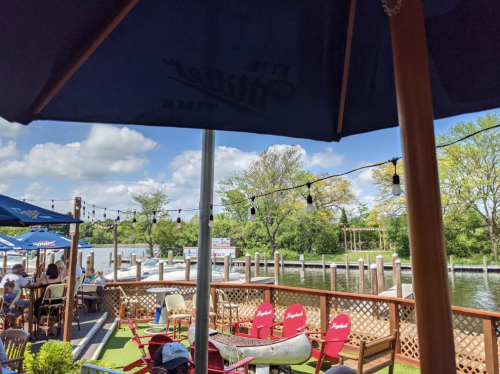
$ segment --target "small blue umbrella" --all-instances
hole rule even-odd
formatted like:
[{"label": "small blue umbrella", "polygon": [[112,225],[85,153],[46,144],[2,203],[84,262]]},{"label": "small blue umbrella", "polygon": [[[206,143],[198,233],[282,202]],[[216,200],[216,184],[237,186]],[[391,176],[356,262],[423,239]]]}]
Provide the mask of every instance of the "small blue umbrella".
[{"label": "small blue umbrella", "polygon": [[0,195],[0,226],[5,226],[24,227],[32,225],[48,224],[79,223],[83,223],[83,221],[74,218],[70,216],[54,212],[25,202],[14,199],[4,195]]},{"label": "small blue umbrella", "polygon": [[[29,232],[24,234],[19,235],[13,238],[15,242],[16,241],[22,246],[26,247],[31,245],[31,248],[47,248],[58,249],[72,246],[71,245],[71,238],[49,231],[45,228],[40,228],[38,229],[33,229]],[[78,248],[92,248],[92,245],[88,244],[89,243],[82,241],[78,241]]]},{"label": "small blue umbrella", "polygon": [[0,251],[17,250],[35,250],[38,248],[32,244],[25,244],[16,239],[15,238],[0,234]]}]

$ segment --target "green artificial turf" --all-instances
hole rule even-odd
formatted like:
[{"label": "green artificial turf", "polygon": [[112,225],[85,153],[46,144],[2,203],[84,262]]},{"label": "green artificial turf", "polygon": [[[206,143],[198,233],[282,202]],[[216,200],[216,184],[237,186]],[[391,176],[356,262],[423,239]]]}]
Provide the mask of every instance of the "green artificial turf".
[{"label": "green artificial turf", "polygon": [[[112,363],[116,366],[116,370],[122,370],[124,366],[140,358],[140,350],[131,340],[132,334],[127,325],[122,325],[120,330],[112,334],[105,345],[103,350],[100,355],[99,359]],[[316,364],[316,359],[313,358],[305,364],[292,366],[293,374],[307,374],[314,373],[314,369]],[[394,374],[419,374],[420,370],[411,366],[396,363],[394,370]],[[137,331],[140,336],[144,334],[144,330],[150,326],[141,323]],[[321,369],[326,370],[330,367],[330,363],[324,363]],[[377,372],[381,374],[388,374],[388,368]],[[190,346],[186,339],[181,342],[187,346]],[[183,328],[183,334],[186,335],[186,328]],[[140,368],[135,368],[132,372],[136,371]]]}]

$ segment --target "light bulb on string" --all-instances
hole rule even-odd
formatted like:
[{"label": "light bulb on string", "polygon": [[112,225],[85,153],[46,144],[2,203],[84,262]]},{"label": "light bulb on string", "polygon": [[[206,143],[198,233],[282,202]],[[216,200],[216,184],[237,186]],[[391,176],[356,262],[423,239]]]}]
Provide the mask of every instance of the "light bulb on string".
[{"label": "light bulb on string", "polygon": [[106,221],[107,217],[106,216],[106,208],[104,208],[103,221]]},{"label": "light bulb on string", "polygon": [[80,204],[76,204],[76,205],[75,209],[78,210],[80,209]]},{"label": "light bulb on string", "polygon": [[134,217],[133,218],[132,225],[134,229],[137,225],[137,221],[135,215],[136,215],[136,211],[134,209],[133,213]]},{"label": "light bulb on string", "polygon": [[119,224],[120,224],[120,215],[119,217],[120,212],[118,209],[118,214],[116,219],[116,223]]},{"label": "light bulb on string", "polygon": [[54,202],[53,198],[52,201],[52,208],[51,206],[52,211],[55,211]]},{"label": "light bulb on string", "polygon": [[307,183],[307,186],[309,191],[308,195],[306,199],[307,205],[306,210],[308,213],[312,213],[314,210],[313,199],[310,193],[310,191],[311,183]]},{"label": "light bulb on string", "polygon": [[256,210],[254,206],[253,205],[255,197],[256,196],[252,196],[251,198],[252,202],[252,206],[250,210],[250,220],[251,222],[255,222],[256,220]]},{"label": "light bulb on string", "polygon": [[154,230],[155,228],[156,230],[157,226],[156,211],[154,211],[153,214],[153,218],[152,222],[153,224],[152,226]]},{"label": "light bulb on string", "polygon": [[92,218],[95,218],[95,205],[93,205],[92,216]]},{"label": "light bulb on string", "polygon": [[85,200],[83,203],[82,213],[85,218]]},{"label": "light bulb on string", "polygon": [[212,203],[211,205],[210,203],[210,213],[208,225],[209,227],[213,227],[214,223],[214,219],[212,211],[213,207]]},{"label": "light bulb on string", "polygon": [[401,192],[400,178],[398,174],[397,173],[397,163],[398,159],[396,158],[394,158],[390,160],[393,164],[395,169],[395,172],[393,176],[393,183],[392,192],[394,196],[398,196],[401,195],[402,191]]},{"label": "light bulb on string", "polygon": [[182,226],[181,221],[180,212],[181,214],[181,209],[178,210],[179,214],[179,215],[177,219],[177,229],[181,229]]}]

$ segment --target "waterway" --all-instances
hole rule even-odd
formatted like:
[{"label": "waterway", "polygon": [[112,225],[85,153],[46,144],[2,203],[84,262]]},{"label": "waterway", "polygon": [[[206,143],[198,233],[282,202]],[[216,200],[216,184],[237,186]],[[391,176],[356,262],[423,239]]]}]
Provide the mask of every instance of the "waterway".
[{"label": "waterway", "polygon": [[[497,312],[500,312],[500,273],[454,272],[449,274],[449,280],[452,305]],[[325,273],[320,269],[285,268],[280,274],[280,284],[290,286],[324,290],[330,290],[330,280],[329,267]],[[358,271],[353,269],[346,273],[345,269],[337,269],[337,291],[354,293],[358,293]],[[90,251],[94,251],[95,268],[104,270],[105,275],[113,270],[109,262],[109,255],[114,250],[111,248],[82,249],[85,264],[85,258]],[[140,258],[143,253],[143,248],[134,248],[120,247],[118,252],[123,252],[124,256],[128,257],[135,252]],[[385,280],[386,288],[393,287],[392,271],[385,271]],[[402,283],[412,283],[411,271],[402,271]],[[368,271],[365,269],[365,293],[370,293],[370,283]],[[273,277],[273,268],[269,267],[267,271],[262,267],[259,275]],[[244,268],[236,268],[237,271],[243,272]]]}]

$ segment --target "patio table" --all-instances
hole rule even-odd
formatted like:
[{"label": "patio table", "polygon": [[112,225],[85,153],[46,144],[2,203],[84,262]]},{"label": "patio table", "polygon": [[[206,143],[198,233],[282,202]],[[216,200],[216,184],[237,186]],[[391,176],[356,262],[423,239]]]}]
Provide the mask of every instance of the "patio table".
[{"label": "patio table", "polygon": [[177,288],[150,288],[145,291],[152,293],[155,293],[157,298],[155,324],[167,324],[168,314],[166,309],[165,300],[165,296],[168,294],[179,291]]}]

